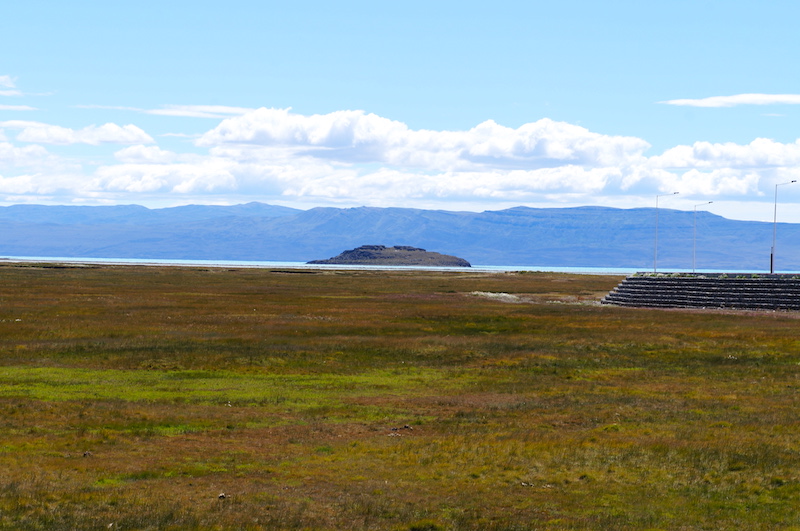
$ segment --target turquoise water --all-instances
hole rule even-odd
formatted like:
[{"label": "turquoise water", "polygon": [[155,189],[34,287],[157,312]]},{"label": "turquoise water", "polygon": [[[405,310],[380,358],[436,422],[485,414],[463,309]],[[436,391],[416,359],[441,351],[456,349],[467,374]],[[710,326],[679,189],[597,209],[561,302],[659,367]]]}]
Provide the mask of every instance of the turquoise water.
[{"label": "turquoise water", "polygon": [[[640,271],[647,272],[652,271],[644,268],[580,267],[532,266],[474,265],[470,268],[453,268],[406,266],[380,266],[309,264],[303,262],[281,261],[197,260],[157,259],[101,258],[57,257],[27,257],[9,256],[1,259],[8,261],[101,264],[132,265],[226,267],[257,268],[283,268],[337,270],[429,270],[506,272],[510,271],[555,272],[586,274],[630,275]],[[696,273],[740,273],[744,274],[763,273],[763,271],[749,271],[697,269]],[[692,269],[671,269],[658,272],[668,272],[691,273]],[[797,273],[797,271],[778,271],[782,273]]]}]

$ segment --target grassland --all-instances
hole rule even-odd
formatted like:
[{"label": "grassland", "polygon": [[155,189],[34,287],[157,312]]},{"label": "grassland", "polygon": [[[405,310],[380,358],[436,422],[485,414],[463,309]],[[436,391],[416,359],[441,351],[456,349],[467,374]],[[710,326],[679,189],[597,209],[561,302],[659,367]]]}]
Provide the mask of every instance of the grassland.
[{"label": "grassland", "polygon": [[153,267],[65,267],[0,264],[0,529],[362,529],[417,530],[631,529],[800,529],[800,339],[797,313],[663,311],[604,307],[596,303],[620,278],[536,273],[295,271]]}]

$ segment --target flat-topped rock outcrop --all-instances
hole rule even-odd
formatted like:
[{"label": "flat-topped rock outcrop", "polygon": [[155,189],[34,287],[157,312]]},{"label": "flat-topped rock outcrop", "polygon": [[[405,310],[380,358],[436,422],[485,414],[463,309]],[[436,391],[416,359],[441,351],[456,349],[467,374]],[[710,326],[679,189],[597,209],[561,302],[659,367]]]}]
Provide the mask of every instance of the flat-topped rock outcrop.
[{"label": "flat-topped rock outcrop", "polygon": [[309,261],[308,264],[362,265],[420,266],[445,267],[472,267],[469,262],[461,258],[428,251],[424,249],[408,246],[401,246],[387,247],[383,245],[364,245],[355,249],[345,251],[333,258]]}]

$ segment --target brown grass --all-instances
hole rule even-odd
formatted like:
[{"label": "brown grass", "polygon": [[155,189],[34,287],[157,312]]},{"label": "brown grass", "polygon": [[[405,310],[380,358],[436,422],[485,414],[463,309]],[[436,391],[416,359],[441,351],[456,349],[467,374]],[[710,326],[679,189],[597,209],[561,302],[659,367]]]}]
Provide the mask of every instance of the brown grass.
[{"label": "brown grass", "polygon": [[800,358],[796,314],[638,310],[599,306],[597,302],[620,278],[538,273],[294,271],[157,267],[61,267],[5,264],[0,269],[0,527],[11,529],[535,529],[788,529],[800,527],[799,428],[797,419]]}]

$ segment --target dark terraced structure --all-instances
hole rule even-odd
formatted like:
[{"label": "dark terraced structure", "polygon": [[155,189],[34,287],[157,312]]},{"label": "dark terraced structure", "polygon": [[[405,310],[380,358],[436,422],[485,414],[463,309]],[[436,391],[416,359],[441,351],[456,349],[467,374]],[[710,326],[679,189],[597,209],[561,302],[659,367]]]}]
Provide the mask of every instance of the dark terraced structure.
[{"label": "dark terraced structure", "polygon": [[694,275],[682,274],[638,274],[628,277],[602,300],[603,304],[637,307],[692,308],[717,308],[775,310],[800,310],[800,276],[776,274],[750,275],[713,274]]}]

